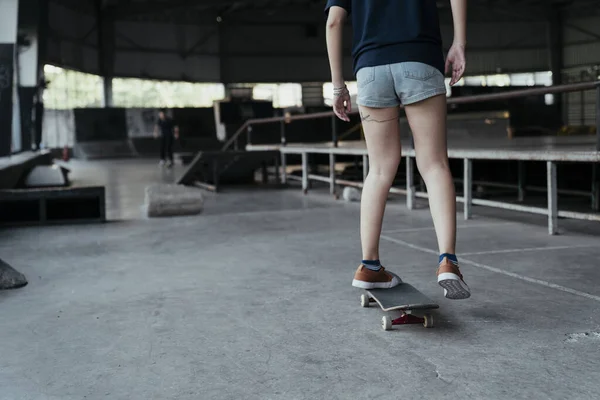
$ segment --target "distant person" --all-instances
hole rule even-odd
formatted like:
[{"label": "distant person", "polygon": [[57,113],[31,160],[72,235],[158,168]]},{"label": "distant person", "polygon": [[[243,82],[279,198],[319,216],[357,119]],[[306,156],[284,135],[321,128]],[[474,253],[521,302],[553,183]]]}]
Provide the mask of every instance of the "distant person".
[{"label": "distant person", "polygon": [[[452,65],[451,86],[460,81],[465,69],[466,21],[466,0],[451,0],[454,28],[454,40],[445,61],[436,0],[327,0],[326,10],[328,14],[326,37],[334,91],[334,112],[342,120],[349,121],[348,114],[351,110],[351,99],[343,77],[343,36],[345,21],[351,16],[353,28],[353,57],[358,89],[357,99],[369,156],[369,172],[364,184],[361,203],[361,223],[362,261],[354,277],[353,286],[364,288],[391,288],[402,282],[398,276],[385,270],[380,261],[379,244],[386,201],[401,159],[401,145],[399,127],[400,105],[403,105],[413,134],[418,169],[426,184],[440,254],[437,266],[437,282],[444,290],[445,297],[451,299],[464,299],[470,297],[470,290],[463,279],[455,253],[456,241],[456,193],[448,162],[446,121],[447,115],[445,75]],[[403,260],[394,260],[399,265]]]},{"label": "distant person", "polygon": [[165,109],[161,109],[159,112],[159,118],[155,127],[154,134],[155,139],[159,137],[159,130],[161,135],[160,160],[159,166],[165,165],[169,168],[173,166],[174,157],[173,156],[173,149],[174,143],[179,137],[179,128],[172,118],[168,117]]}]

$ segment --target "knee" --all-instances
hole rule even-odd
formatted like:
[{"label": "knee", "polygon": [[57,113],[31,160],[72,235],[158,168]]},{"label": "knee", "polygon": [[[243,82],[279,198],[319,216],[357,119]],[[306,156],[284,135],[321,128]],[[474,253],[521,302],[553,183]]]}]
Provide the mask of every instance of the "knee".
[{"label": "knee", "polygon": [[419,172],[424,178],[431,175],[436,174],[449,172],[449,166],[447,160],[438,160],[423,162],[424,161],[419,162],[417,159],[417,165]]},{"label": "knee", "polygon": [[398,163],[390,163],[382,165],[379,164],[370,166],[369,172],[368,176],[372,179],[374,179],[383,184],[391,186],[396,176],[398,168]]}]

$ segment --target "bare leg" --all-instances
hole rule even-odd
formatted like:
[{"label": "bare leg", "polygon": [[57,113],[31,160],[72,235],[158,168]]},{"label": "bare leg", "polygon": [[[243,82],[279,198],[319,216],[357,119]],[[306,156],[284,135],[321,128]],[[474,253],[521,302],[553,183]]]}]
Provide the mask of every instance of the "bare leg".
[{"label": "bare leg", "polygon": [[363,256],[363,260],[379,260],[379,244],[385,207],[390,188],[396,175],[401,157],[401,145],[399,131],[399,108],[389,108],[377,109],[360,106],[360,110],[369,157],[369,172],[364,184],[361,202],[361,239]]},{"label": "bare leg", "polygon": [[450,171],[447,150],[446,111],[446,96],[436,96],[425,101],[405,106],[406,113],[413,133],[418,169],[425,182],[429,196],[429,204],[437,237],[440,254],[445,253],[455,254],[456,240],[456,197],[454,185]]}]

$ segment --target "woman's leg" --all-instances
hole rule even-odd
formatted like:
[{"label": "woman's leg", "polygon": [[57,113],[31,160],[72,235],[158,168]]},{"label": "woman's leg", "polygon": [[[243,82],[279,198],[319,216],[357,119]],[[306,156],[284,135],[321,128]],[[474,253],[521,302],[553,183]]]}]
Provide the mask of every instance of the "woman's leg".
[{"label": "woman's leg", "polygon": [[360,106],[360,111],[369,157],[369,170],[362,193],[361,206],[361,236],[363,260],[379,260],[379,244],[385,207],[390,188],[396,176],[401,157],[401,147],[399,131],[399,111],[398,107],[378,109]]},{"label": "woman's leg", "polygon": [[425,182],[429,196],[429,203],[437,238],[440,254],[455,254],[456,240],[456,197],[454,183],[450,172],[447,151],[446,114],[446,99],[444,95],[439,95],[417,103],[404,106],[413,133],[417,164],[419,171]]},{"label": "woman's leg", "polygon": [[456,197],[454,184],[450,170],[447,152],[446,109],[446,99],[444,95],[439,95],[420,102],[404,106],[413,134],[418,168],[427,188],[431,212],[437,237],[440,255],[440,261],[437,273],[439,285],[444,288],[444,295],[450,299],[465,299],[470,297],[470,291],[458,267],[458,261],[455,254],[456,242]]},{"label": "woman's leg", "polygon": [[399,107],[379,108],[373,108],[360,106],[360,110],[369,158],[369,171],[363,187],[361,202],[361,215],[360,222],[362,251],[363,261],[356,272],[353,281],[353,286],[369,289],[374,288],[391,288],[401,283],[400,277],[385,270],[381,265],[379,259],[379,244],[385,207],[390,188],[396,175],[401,156],[401,146],[399,134]]}]

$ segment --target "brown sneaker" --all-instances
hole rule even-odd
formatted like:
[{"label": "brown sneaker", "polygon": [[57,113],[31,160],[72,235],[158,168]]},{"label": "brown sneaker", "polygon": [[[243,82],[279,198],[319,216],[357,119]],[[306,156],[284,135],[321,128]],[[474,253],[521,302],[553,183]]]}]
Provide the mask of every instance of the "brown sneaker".
[{"label": "brown sneaker", "polygon": [[353,279],[352,286],[365,289],[386,288],[391,288],[403,282],[401,280],[396,274],[386,271],[384,267],[382,266],[379,271],[373,271],[361,264],[358,268]]},{"label": "brown sneaker", "polygon": [[438,283],[444,290],[444,296],[449,299],[468,299],[471,295],[470,290],[465,282],[457,264],[454,263],[447,258],[444,258],[438,267],[437,274]]}]

